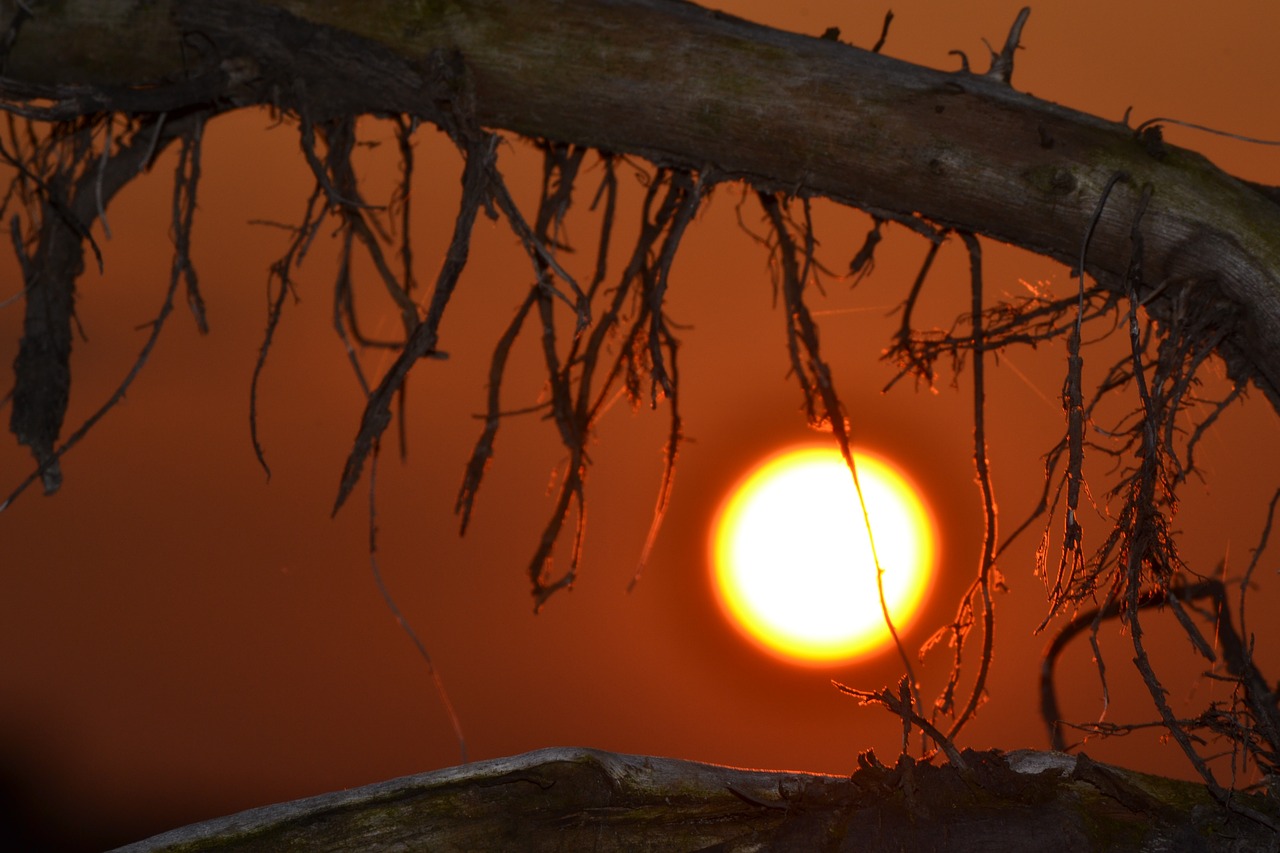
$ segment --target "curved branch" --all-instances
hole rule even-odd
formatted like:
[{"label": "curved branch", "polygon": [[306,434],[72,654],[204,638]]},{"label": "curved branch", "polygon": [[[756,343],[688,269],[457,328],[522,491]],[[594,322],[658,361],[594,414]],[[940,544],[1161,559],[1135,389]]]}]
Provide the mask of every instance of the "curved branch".
[{"label": "curved branch", "polygon": [[[1207,851],[1271,849],[1275,835],[1262,823],[1215,808],[1206,789],[1193,783],[1147,776],[1078,757],[1024,750],[1009,753],[964,751],[966,770],[901,759],[891,768],[864,752],[852,777],[752,770],[579,748],[554,748],[422,774],[248,811],[181,828],[118,849],[117,853],[149,853],[198,849],[207,851],[448,849],[595,850],[793,850],[1120,849],[1136,851],[1182,849],[1193,838]],[[1263,817],[1275,808],[1259,795],[1240,794],[1240,802]]]},{"label": "curved branch", "polygon": [[[598,0],[537,0],[516,6],[497,0],[412,5],[390,0],[345,5],[313,0],[175,0],[147,4],[150,26],[129,31],[130,53],[68,50],[76,40],[121,41],[103,7],[133,8],[124,0],[44,8],[15,32],[0,84],[0,100],[9,111],[67,116],[107,110],[154,111],[214,103],[259,103],[305,111],[314,118],[375,112],[413,114],[450,129],[457,115],[523,135],[642,155],[660,164],[749,178],[759,188],[815,193],[894,217],[918,217],[992,237],[1071,264],[1101,188],[1118,171],[1154,191],[1144,219],[1150,294],[1138,294],[1154,317],[1168,316],[1180,291],[1209,287],[1250,308],[1217,348],[1235,378],[1253,380],[1280,408],[1280,208],[1274,192],[1234,178],[1192,152],[1163,143],[1158,126],[1135,129],[1016,92],[1001,77],[923,68],[833,40],[781,32],[683,2],[620,0],[603,9]],[[1093,238],[1088,272],[1117,292],[1123,291],[1133,202],[1107,209]]]}]

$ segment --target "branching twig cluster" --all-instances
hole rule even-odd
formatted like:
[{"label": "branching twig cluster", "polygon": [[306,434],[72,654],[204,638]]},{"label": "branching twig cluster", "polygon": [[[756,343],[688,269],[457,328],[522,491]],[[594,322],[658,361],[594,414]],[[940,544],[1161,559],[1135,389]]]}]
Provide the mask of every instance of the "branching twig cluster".
[{"label": "branching twig cluster", "polygon": [[[1066,642],[1087,627],[1102,685],[1104,714],[1108,700],[1105,665],[1097,637],[1103,621],[1119,617],[1131,640],[1134,664],[1152,699],[1161,724],[1210,787],[1225,800],[1229,798],[1211,770],[1200,733],[1216,735],[1267,774],[1274,774],[1280,745],[1275,692],[1258,671],[1252,656],[1253,641],[1234,632],[1222,582],[1198,576],[1180,557],[1172,521],[1177,510],[1177,486],[1195,472],[1194,449],[1206,429],[1243,392],[1239,383],[1217,401],[1198,396],[1199,376],[1236,307],[1180,281],[1148,282],[1144,271],[1142,217],[1155,190],[1149,184],[1138,190],[1130,233],[1131,261],[1125,284],[1127,353],[1112,366],[1086,405],[1082,394],[1079,331],[1072,331],[1064,405],[1068,426],[1066,438],[1048,455],[1049,477],[1066,454],[1065,470],[1048,513],[1051,519],[1065,484],[1067,499],[1062,561],[1049,589],[1050,617],[1062,608],[1078,610],[1047,650],[1042,685],[1042,710],[1055,745],[1062,745],[1061,721],[1052,689],[1052,668]],[[1189,721],[1175,714],[1145,643],[1143,612],[1158,604],[1172,613],[1198,655],[1213,667],[1223,653],[1230,679],[1238,686],[1230,709],[1214,703],[1201,715]],[[1077,514],[1086,448],[1120,462],[1120,477],[1107,493],[1108,503],[1118,504],[1109,531],[1091,556],[1085,557],[1084,536]],[[1154,288],[1173,288],[1173,311],[1163,318],[1141,317],[1142,294]],[[1116,425],[1103,431],[1094,421],[1101,401],[1136,400]],[[1203,617],[1215,642],[1209,640],[1185,605],[1208,596],[1214,605]],[[1039,550],[1039,570],[1048,582],[1046,562],[1049,534],[1047,529]],[[1090,731],[1113,734],[1130,728],[1098,723]],[[1192,408],[1208,408],[1188,431],[1184,425]],[[1086,424],[1108,440],[1085,440]],[[1247,586],[1242,586],[1239,606],[1242,627]],[[1082,614],[1078,609],[1101,597],[1101,603]],[[1128,179],[1120,175],[1108,185],[1107,192]]]},{"label": "branching twig cluster", "polygon": [[[251,396],[251,433],[259,459],[263,458],[256,430],[256,387],[296,271],[326,217],[338,216],[340,249],[333,320],[369,401],[340,481],[335,511],[343,504],[390,421],[394,401],[402,414],[407,375],[421,358],[440,357],[441,321],[467,260],[472,224],[480,210],[506,221],[530,258],[534,283],[493,351],[486,421],[467,467],[456,505],[464,533],[503,418],[513,414],[500,405],[503,378],[510,351],[529,318],[537,315],[547,380],[547,410],[569,455],[551,515],[529,568],[536,603],[539,608],[552,593],[573,583],[579,563],[585,523],[585,481],[589,463],[588,446],[598,419],[621,390],[635,403],[669,401],[671,426],[655,517],[642,560],[648,554],[667,505],[682,431],[678,403],[678,343],[664,308],[668,279],[680,240],[711,185],[709,176],[660,169],[648,187],[643,224],[630,258],[612,288],[608,288],[608,264],[617,194],[617,158],[600,154],[603,177],[596,199],[604,210],[595,272],[584,289],[560,262],[559,254],[567,248],[562,229],[587,149],[544,143],[543,195],[532,223],[524,217],[497,167],[497,137],[474,130],[453,129],[464,159],[463,190],[453,236],[424,311],[412,295],[414,276],[408,234],[413,122],[405,117],[396,123],[403,179],[391,206],[399,211],[399,271],[381,246],[391,240],[377,210],[362,200],[351,158],[355,137],[351,118],[313,126],[303,117],[300,132],[303,153],[315,177],[315,188],[285,254],[272,266],[273,296]],[[358,323],[353,285],[352,249],[359,244],[400,314],[405,336],[402,341],[374,339]],[[356,347],[390,348],[396,357],[376,385],[364,377]],[[568,568],[557,576],[550,572],[552,552],[572,514],[577,518]],[[559,312],[569,308],[567,325]]]},{"label": "branching twig cluster", "polygon": [[[937,359],[948,356],[957,374],[970,358],[975,392],[975,454],[988,529],[978,578],[966,593],[956,620],[933,636],[925,647],[948,637],[957,653],[936,710],[954,713],[953,695],[962,671],[964,639],[976,623],[975,594],[984,606],[984,642],[973,693],[940,744],[944,749],[976,708],[991,660],[990,590],[1001,585],[994,558],[1038,516],[1053,518],[1064,497],[1066,517],[1057,576],[1047,571],[1050,536],[1047,528],[1037,552],[1038,570],[1048,583],[1050,608],[1043,627],[1062,609],[1078,609],[1101,595],[1102,605],[1088,611],[1086,622],[1102,682],[1104,710],[1107,702],[1106,671],[1096,632],[1106,619],[1121,618],[1133,643],[1135,666],[1159,713],[1159,722],[1211,786],[1225,798],[1202,752],[1209,736],[1224,740],[1245,760],[1269,775],[1276,773],[1277,693],[1258,671],[1252,657],[1253,641],[1234,632],[1221,582],[1197,579],[1179,557],[1173,525],[1177,487],[1196,472],[1194,450],[1206,431],[1244,391],[1239,380],[1219,398],[1203,396],[1201,374],[1239,309],[1209,290],[1178,281],[1148,282],[1143,276],[1141,216],[1152,191],[1145,187],[1137,200],[1132,230],[1133,260],[1126,291],[1083,283],[1070,298],[1030,297],[985,307],[976,296],[971,312],[948,331],[919,331],[912,326],[912,314],[945,234],[934,237],[902,308],[902,325],[886,356],[919,382],[935,383]],[[1065,337],[1068,358],[1063,393],[1066,435],[1046,456],[1045,493],[1030,517],[998,548],[994,542],[994,506],[982,443],[982,354],[1021,344],[1033,346]],[[1229,707],[1217,702],[1192,720],[1178,718],[1165,697],[1166,690],[1145,646],[1141,612],[1157,604],[1170,611],[1206,662],[1226,659],[1227,679],[1237,685]],[[1115,508],[1108,530],[1092,555],[1087,555],[1079,502],[1087,489],[1084,471],[1087,450],[1114,461],[1121,474],[1105,495]],[[1105,338],[1121,325],[1127,330],[1128,349],[1087,397],[1083,380],[1084,328],[1102,326],[1096,337]],[[1150,293],[1172,289],[1172,310],[1155,318],[1141,314]],[[1220,650],[1216,651],[1185,602],[1210,595],[1215,606],[1201,615]],[[917,713],[888,692],[852,691],[868,702]],[[1097,422],[1103,409],[1129,399],[1128,413],[1104,430]],[[870,263],[880,234],[875,229],[855,258],[855,275]],[[1046,697],[1043,709],[1056,745],[1062,744],[1057,704]],[[977,241],[961,233],[970,257],[975,295],[981,287]],[[1082,626],[1079,612],[1051,646],[1053,659]],[[1125,726],[1098,723],[1089,728],[1096,733],[1117,733]],[[1095,228],[1107,193],[1128,180],[1119,175],[1108,186],[1094,221]],[[1247,585],[1242,585],[1239,608],[1242,626]],[[1079,268],[1084,269],[1087,235]]]},{"label": "branching twig cluster", "polygon": [[[521,236],[534,267],[535,282],[496,347],[490,371],[489,400],[485,425],[473,451],[456,504],[465,531],[503,416],[499,392],[512,345],[535,308],[541,324],[541,346],[547,377],[548,409],[568,456],[552,512],[528,569],[538,608],[556,591],[571,585],[576,577],[585,527],[585,484],[589,463],[588,446],[597,422],[619,393],[625,393],[634,407],[645,401],[654,406],[664,398],[669,404],[670,426],[657,505],[640,564],[648,557],[669,499],[682,432],[679,399],[678,343],[664,308],[670,272],[681,238],[710,188],[710,176],[661,169],[649,181],[642,209],[642,224],[628,260],[609,289],[608,262],[617,196],[616,157],[601,155],[603,176],[595,199],[603,205],[601,231],[592,279],[583,290],[553,260],[585,150],[545,143],[543,185],[535,226]],[[557,576],[550,572],[553,550],[572,512],[577,515],[568,568]],[[556,309],[559,304],[573,305],[571,336],[566,345]],[[569,301],[556,286],[557,277],[565,282],[576,297]]]}]

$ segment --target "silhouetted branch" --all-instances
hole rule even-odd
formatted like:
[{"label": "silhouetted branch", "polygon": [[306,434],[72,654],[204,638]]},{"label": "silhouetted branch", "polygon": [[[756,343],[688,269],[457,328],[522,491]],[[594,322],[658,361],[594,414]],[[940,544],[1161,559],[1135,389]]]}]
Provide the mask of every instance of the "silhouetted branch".
[{"label": "silhouetted branch", "polygon": [[[199,174],[199,158],[205,115],[197,113],[164,123],[161,134],[152,135],[161,119],[133,124],[129,135],[112,154],[108,149],[90,159],[93,125],[54,128],[42,144],[34,140],[29,162],[52,171],[49,180],[41,179],[24,166],[17,181],[31,181],[35,189],[27,197],[29,218],[38,225],[33,249],[21,251],[27,307],[22,342],[16,359],[10,428],[21,442],[30,445],[39,465],[0,504],[1,511],[39,478],[49,494],[61,485],[60,461],[123,397],[148,358],[171,311],[174,292],[182,281],[194,287],[189,251]],[[181,138],[182,142],[172,204],[172,225],[175,253],[167,294],[135,362],[113,394],[64,441],[57,443],[69,399],[71,332],[75,280],[83,266],[82,242],[88,239],[88,223],[103,210],[103,205],[147,166],[155,150]]]}]

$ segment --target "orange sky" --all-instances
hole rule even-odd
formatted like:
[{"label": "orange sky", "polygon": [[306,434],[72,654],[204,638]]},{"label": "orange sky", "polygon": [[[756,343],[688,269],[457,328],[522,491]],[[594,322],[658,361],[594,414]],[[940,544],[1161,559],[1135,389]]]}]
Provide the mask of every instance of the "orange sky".
[{"label": "orange sky", "polygon": [[[366,485],[333,521],[328,513],[363,401],[331,326],[332,246],[317,245],[301,270],[298,303],[289,304],[261,388],[261,434],[274,477],[266,483],[248,437],[248,387],[266,316],[266,266],[284,249],[284,233],[247,220],[298,221],[309,186],[293,131],[254,113],[220,118],[208,130],[195,250],[213,333],[205,338],[178,312],[127,400],[64,463],[65,487],[52,499],[31,491],[0,517],[1,768],[58,823],[81,822],[87,846],[117,843],[216,814],[451,765],[459,752],[423,664],[379,598],[366,558]],[[385,453],[379,470],[380,560],[389,587],[434,656],[466,731],[472,759],[492,758],[556,744],[756,766],[848,773],[859,750],[895,754],[897,720],[835,693],[830,678],[873,689],[898,679],[892,654],[829,672],[788,666],[758,653],[724,625],[705,582],[705,530],[723,493],[749,465],[786,442],[810,438],[786,364],[782,319],[772,305],[765,253],[736,228],[737,190],[723,186],[691,232],[675,268],[670,314],[684,325],[681,370],[687,436],[667,525],[641,584],[626,595],[659,483],[666,416],[617,406],[602,422],[592,456],[586,560],[578,586],[533,615],[524,570],[550,506],[546,484],[563,455],[549,424],[532,417],[506,423],[467,538],[459,540],[451,507],[482,411],[489,350],[529,285],[528,265],[506,225],[478,222],[471,263],[443,325],[448,361],[421,364],[410,383],[408,463]],[[1053,1],[1034,7],[1013,79],[1019,89],[1110,118],[1168,116],[1277,139],[1280,7],[1265,1],[1188,4],[1173,15],[1163,3]],[[900,463],[929,494],[943,534],[941,575],[909,643],[914,647],[949,614],[977,564],[981,517],[971,465],[969,375],[935,393],[880,389],[893,374],[877,357],[897,322],[886,314],[905,294],[925,246],[891,229],[873,275],[853,292],[836,280],[812,304],[858,441]],[[170,156],[110,208],[105,277],[83,280],[76,305],[89,341],[76,341],[69,431],[105,399],[130,365],[167,285]],[[1252,449],[1275,445],[1274,415],[1257,394],[1205,441],[1206,485],[1189,484],[1179,519],[1191,565],[1209,572],[1224,552],[1243,565],[1280,470]],[[1039,495],[1040,456],[1060,435],[1061,349],[1011,352],[991,379],[988,432],[1004,531],[1019,523]],[[1026,540],[1001,562],[1012,591],[1002,597],[991,695],[961,745],[1045,748],[1033,692],[1044,603]],[[982,37],[1001,43],[1019,3],[897,2],[886,54],[951,69],[950,48],[983,56]],[[432,130],[420,131],[416,192],[419,280],[431,280],[452,218],[460,164]],[[721,3],[722,9],[814,35],[833,25],[862,46],[875,40],[885,8],[871,3]],[[1201,150],[1235,175],[1280,185],[1280,152],[1169,128],[1169,140]],[[1017,294],[1021,280],[1073,287],[1062,266],[989,246],[988,294]],[[964,251],[948,244],[933,274],[921,321],[948,324],[967,300]],[[1185,775],[1181,759],[1150,734],[1087,747],[1094,758]],[[843,270],[866,232],[863,216],[819,206],[822,256]],[[503,395],[508,408],[532,404],[541,390],[533,339],[524,337]],[[1097,715],[1097,686],[1083,649],[1074,649],[1063,704],[1081,720]],[[536,159],[516,141],[502,149],[501,165],[526,212],[536,203]],[[1150,718],[1149,701],[1119,684],[1130,653],[1112,642],[1113,720]],[[368,152],[368,199],[382,200],[395,173],[391,147]],[[0,472],[16,483],[31,463],[11,441],[0,448]],[[0,313],[6,365],[16,349],[22,311],[15,304]],[[1215,688],[1191,677],[1173,680],[1176,696],[1203,704]],[[589,258],[595,220],[576,219],[568,232]],[[629,241],[635,215],[627,214],[615,239]],[[936,657],[925,681],[936,685],[946,661]],[[1181,639],[1160,657],[1171,662],[1187,648]]]}]

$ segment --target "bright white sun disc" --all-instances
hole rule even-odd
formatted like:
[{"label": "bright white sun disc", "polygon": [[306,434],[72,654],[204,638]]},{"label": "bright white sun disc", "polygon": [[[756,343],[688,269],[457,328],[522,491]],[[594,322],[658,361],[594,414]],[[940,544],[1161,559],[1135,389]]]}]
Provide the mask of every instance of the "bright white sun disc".
[{"label": "bright white sun disc", "polygon": [[[876,579],[876,563],[852,476],[839,451],[824,445],[806,445],[787,449],[763,461],[736,486],[720,509],[712,534],[711,560],[717,597],[728,618],[747,637],[772,654],[797,662],[829,664],[858,658],[890,642]],[[854,462],[874,536],[875,554],[883,571],[884,600],[899,632],[907,626],[922,601],[933,566],[936,534],[931,516],[915,486],[885,458],[857,450]]]}]

